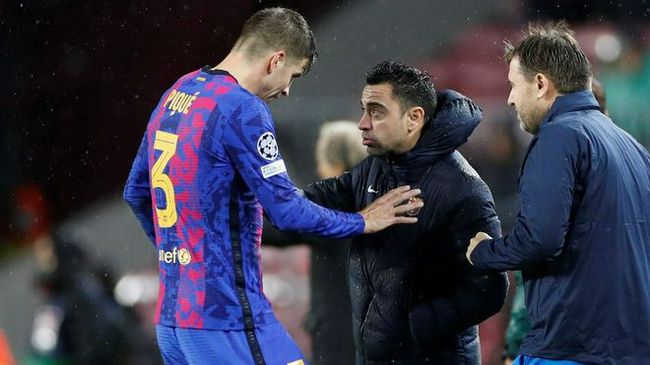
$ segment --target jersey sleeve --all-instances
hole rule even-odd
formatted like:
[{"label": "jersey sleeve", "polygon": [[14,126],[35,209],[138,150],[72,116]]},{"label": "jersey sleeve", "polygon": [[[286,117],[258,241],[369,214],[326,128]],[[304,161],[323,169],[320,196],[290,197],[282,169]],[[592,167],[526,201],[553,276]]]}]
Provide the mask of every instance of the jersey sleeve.
[{"label": "jersey sleeve", "polygon": [[139,148],[128,177],[123,194],[124,199],[130,207],[136,216],[146,234],[155,246],[155,236],[153,218],[152,204],[149,175],[148,162],[148,154],[147,149],[148,145],[147,136],[146,131]]},{"label": "jersey sleeve", "polygon": [[290,180],[276,140],[274,127],[268,107],[257,99],[253,99],[238,107],[224,122],[223,145],[236,170],[259,201],[271,223],[279,229],[315,234],[320,236],[340,238],[348,237],[363,233],[365,221],[360,214],[339,212],[322,207],[306,199]]}]

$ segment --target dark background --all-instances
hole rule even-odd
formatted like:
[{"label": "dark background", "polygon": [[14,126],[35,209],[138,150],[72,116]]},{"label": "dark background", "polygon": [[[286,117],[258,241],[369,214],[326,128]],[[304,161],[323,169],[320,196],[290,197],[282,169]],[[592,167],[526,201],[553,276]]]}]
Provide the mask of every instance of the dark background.
[{"label": "dark background", "polygon": [[[10,232],[15,224],[12,212],[16,208],[16,189],[27,184],[41,187],[48,203],[51,221],[60,221],[94,199],[107,194],[118,194],[126,177],[151,111],[163,91],[181,75],[210,63],[214,64],[227,54],[244,22],[252,13],[264,7],[281,4],[275,1],[229,1],[217,0],[180,4],[176,2],[86,1],[30,1],[9,5],[0,5],[1,61],[2,82],[0,103],[2,124],[0,132],[2,174],[0,178],[1,218],[8,223],[1,228]],[[297,1],[281,2],[310,18],[325,11],[337,2]]]}]

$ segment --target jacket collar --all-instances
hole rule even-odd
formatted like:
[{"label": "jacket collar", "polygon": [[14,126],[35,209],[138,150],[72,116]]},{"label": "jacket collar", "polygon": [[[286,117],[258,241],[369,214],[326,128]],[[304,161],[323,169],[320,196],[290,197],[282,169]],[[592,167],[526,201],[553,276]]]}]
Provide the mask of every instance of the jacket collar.
[{"label": "jacket collar", "polygon": [[436,161],[452,152],[465,143],[482,118],[482,111],[469,98],[453,90],[442,90],[437,95],[437,103],[436,114],[426,124],[416,145],[412,150],[400,155],[390,155],[384,160],[398,170],[411,169],[433,165]]},{"label": "jacket collar", "polygon": [[565,113],[582,110],[594,109],[599,110],[599,106],[592,92],[588,90],[565,94],[557,97],[556,97],[555,101],[540,124],[541,126],[548,122],[552,122],[558,116]]}]

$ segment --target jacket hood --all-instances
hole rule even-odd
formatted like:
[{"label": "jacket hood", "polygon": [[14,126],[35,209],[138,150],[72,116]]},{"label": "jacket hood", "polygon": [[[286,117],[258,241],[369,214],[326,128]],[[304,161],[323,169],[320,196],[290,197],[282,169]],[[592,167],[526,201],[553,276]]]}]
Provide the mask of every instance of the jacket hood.
[{"label": "jacket hood", "polygon": [[437,93],[437,105],[436,112],[431,120],[429,120],[423,129],[420,139],[412,150],[404,154],[391,157],[397,165],[412,167],[430,164],[437,158],[447,155],[465,143],[481,120],[483,111],[467,97],[453,90],[442,90]]}]

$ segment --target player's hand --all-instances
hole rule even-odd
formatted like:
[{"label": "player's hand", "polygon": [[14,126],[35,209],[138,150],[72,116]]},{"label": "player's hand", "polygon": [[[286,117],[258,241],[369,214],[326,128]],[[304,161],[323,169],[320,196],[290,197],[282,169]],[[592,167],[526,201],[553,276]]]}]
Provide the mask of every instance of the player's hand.
[{"label": "player's hand", "polygon": [[365,223],[364,233],[374,233],[382,230],[394,224],[408,223],[412,224],[417,222],[417,217],[402,216],[403,214],[416,209],[420,209],[424,204],[421,200],[413,200],[406,204],[401,204],[421,193],[420,189],[411,189],[410,186],[401,186],[390,191],[369,205],[359,212],[363,216]]},{"label": "player's hand", "polygon": [[466,254],[466,256],[469,262],[473,265],[473,264],[470,258],[471,254],[474,250],[482,241],[487,240],[493,238],[487,234],[483,232],[478,232],[470,241]]}]

